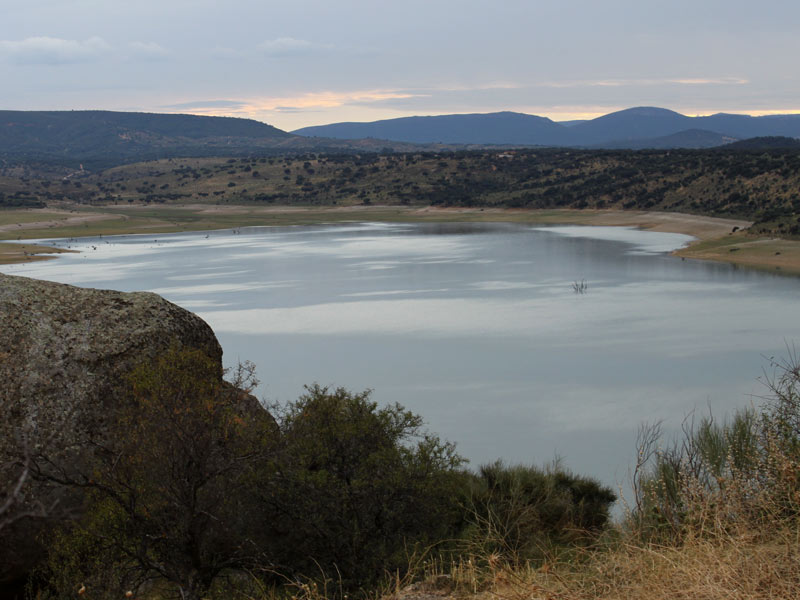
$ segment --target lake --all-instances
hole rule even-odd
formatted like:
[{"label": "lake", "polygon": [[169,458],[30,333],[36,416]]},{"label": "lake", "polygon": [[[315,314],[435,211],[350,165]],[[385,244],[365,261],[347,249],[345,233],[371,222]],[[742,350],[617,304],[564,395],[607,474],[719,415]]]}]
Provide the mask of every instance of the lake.
[{"label": "lake", "polygon": [[[769,356],[785,356],[787,346],[800,337],[797,300],[800,280],[716,263],[682,260],[667,253],[691,240],[687,236],[614,227],[536,227],[507,224],[369,224],[249,229],[147,236],[126,236],[45,242],[82,251],[50,261],[0,267],[4,272],[90,287],[153,291],[198,314],[213,327],[225,351],[226,366],[247,359],[256,363],[262,384],[258,393],[270,401],[295,399],[307,383],[375,390],[372,398],[382,404],[398,402],[423,416],[431,430],[458,444],[458,450],[476,466],[494,460],[542,464],[559,457],[574,471],[595,476],[615,487],[626,479],[640,423],[663,421],[665,429],[676,432],[689,412],[727,414],[766,391],[758,381]],[[586,293],[575,293],[574,283],[586,281]]]}]

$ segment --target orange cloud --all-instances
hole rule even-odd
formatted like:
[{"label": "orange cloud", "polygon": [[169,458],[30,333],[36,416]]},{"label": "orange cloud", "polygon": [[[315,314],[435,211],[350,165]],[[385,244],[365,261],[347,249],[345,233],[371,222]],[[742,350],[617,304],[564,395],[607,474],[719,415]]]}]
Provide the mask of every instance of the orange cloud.
[{"label": "orange cloud", "polygon": [[250,98],[235,102],[231,102],[229,106],[220,106],[218,102],[210,102],[204,107],[200,102],[191,112],[212,115],[230,115],[234,114],[238,116],[251,115],[268,112],[300,111],[304,110],[308,111],[339,108],[350,104],[375,102],[393,99],[403,99],[423,96],[425,95],[392,90],[365,90],[361,91],[338,92],[328,91],[307,93],[295,96],[286,96]]}]

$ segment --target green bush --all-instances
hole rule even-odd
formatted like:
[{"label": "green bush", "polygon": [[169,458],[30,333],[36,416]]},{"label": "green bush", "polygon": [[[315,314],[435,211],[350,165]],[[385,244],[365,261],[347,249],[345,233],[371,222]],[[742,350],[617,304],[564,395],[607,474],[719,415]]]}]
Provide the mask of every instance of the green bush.
[{"label": "green bush", "polygon": [[322,574],[335,577],[343,588],[352,589],[373,583],[389,572],[406,567],[408,549],[414,545],[436,542],[453,534],[459,518],[456,500],[463,475],[459,470],[462,460],[455,452],[453,445],[423,431],[421,418],[397,405],[380,408],[370,397],[370,392],[352,393],[342,388],[333,389],[312,385],[297,401],[272,408],[281,430],[281,452],[260,484],[258,497],[269,519],[264,525],[272,541],[270,551],[278,568],[287,569],[292,576]]},{"label": "green bush", "polygon": [[482,467],[474,478],[467,506],[466,518],[469,524],[464,537],[479,555],[486,556],[494,554],[515,563],[541,558],[554,547],[575,544],[592,538],[604,528],[609,518],[609,508],[616,498],[613,492],[592,479],[575,475],[557,465],[547,469],[521,465],[507,466],[499,461]]}]

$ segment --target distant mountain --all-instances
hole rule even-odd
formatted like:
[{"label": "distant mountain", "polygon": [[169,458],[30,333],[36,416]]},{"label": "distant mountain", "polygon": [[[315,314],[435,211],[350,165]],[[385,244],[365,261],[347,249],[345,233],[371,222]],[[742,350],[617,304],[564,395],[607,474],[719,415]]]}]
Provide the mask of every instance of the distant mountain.
[{"label": "distant mountain", "polygon": [[615,142],[603,143],[602,148],[611,149],[668,149],[675,148],[698,149],[709,148],[724,145],[729,145],[737,140],[735,138],[714,132],[698,129],[689,129],[665,136],[651,138],[631,140],[622,140]]},{"label": "distant mountain", "polygon": [[236,156],[314,152],[379,152],[386,149],[403,152],[501,146],[543,146],[597,148],[706,148],[746,138],[783,136],[787,138],[800,137],[800,114],[757,117],[721,113],[707,117],[689,117],[673,111],[651,107],[639,107],[616,112],[591,120],[557,123],[542,117],[511,112],[399,118],[369,123],[342,123],[302,129],[289,133],[255,120],[225,117],[98,111],[0,111],[0,162],[31,161],[73,167],[83,164],[88,169],[98,169],[129,162],[166,158],[202,156]]},{"label": "distant mountain", "polygon": [[300,129],[291,133],[306,136],[320,136],[350,140],[372,138],[419,143],[450,143],[483,145],[536,145],[570,147],[620,148],[663,148],[680,147],[697,148],[723,144],[740,139],[762,136],[800,137],[800,115],[781,115],[757,117],[721,113],[705,117],[690,117],[671,110],[655,107],[634,107],[589,120],[574,120],[557,123],[542,117],[510,112],[481,114],[410,117],[363,123],[341,123]]},{"label": "distant mountain", "polygon": [[636,140],[666,136],[693,128],[693,123],[691,118],[670,110],[652,107],[638,107],[612,113],[581,123],[577,124],[570,128],[575,144],[588,146],[601,145],[610,142],[616,142],[624,140]]},{"label": "distant mountain", "polygon": [[783,115],[772,115],[756,117],[745,115],[719,113],[706,117],[698,117],[692,118],[697,127],[730,135],[739,139],[768,136],[800,137],[800,115],[795,114]]},{"label": "distant mountain", "polygon": [[578,124],[583,123],[587,121],[587,119],[575,119],[577,120],[557,121],[555,122],[558,124],[567,127],[571,127]]},{"label": "distant mountain", "polygon": [[569,135],[567,128],[547,118],[512,112],[496,112],[498,113],[408,117],[364,123],[343,123],[303,128],[291,132],[298,135],[346,139],[372,138],[417,143],[525,145],[561,145]]},{"label": "distant mountain", "polygon": [[758,137],[737,141],[723,146],[723,149],[748,150],[755,150],[753,151],[776,149],[780,150],[787,149],[800,149],[800,139],[781,136],[766,136],[764,137]]},{"label": "distant mountain", "polygon": [[337,140],[325,138],[312,139],[291,134],[256,120],[242,118],[104,111],[0,111],[0,161],[33,161],[72,166],[83,164],[88,168],[102,168],[124,163],[155,159],[200,156],[237,156],[253,154],[281,154],[297,152],[376,152],[386,148],[398,151],[409,151],[418,147],[407,143],[376,140]]},{"label": "distant mountain", "polygon": [[219,154],[221,148],[243,148],[257,146],[269,146],[289,140],[295,136],[259,121],[238,118],[101,111],[0,111],[0,155],[46,159],[64,157],[77,160],[94,158],[101,154],[108,157],[137,160],[186,153]]}]

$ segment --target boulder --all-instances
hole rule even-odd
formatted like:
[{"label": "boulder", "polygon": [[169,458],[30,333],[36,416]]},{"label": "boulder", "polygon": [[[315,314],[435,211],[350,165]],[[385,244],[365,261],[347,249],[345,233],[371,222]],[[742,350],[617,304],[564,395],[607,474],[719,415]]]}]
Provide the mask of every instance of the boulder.
[{"label": "boulder", "polygon": [[141,362],[151,359],[174,344],[200,349],[219,364],[220,377],[222,350],[212,330],[202,319],[153,293],[141,292],[132,293],[80,288],[56,283],[0,274],[0,397],[13,396],[35,403],[63,403],[68,399],[92,409],[113,402],[124,387],[124,375]]},{"label": "boulder", "polygon": [[[62,445],[69,444],[71,424],[80,420],[81,426],[102,432],[103,424],[124,399],[128,375],[135,367],[174,346],[199,349],[213,360],[218,377],[222,377],[222,349],[210,327],[196,315],[152,293],[129,293],[90,289],[0,274],[0,430],[0,450],[19,451],[19,432],[23,430],[35,432],[31,437],[36,444],[46,439]],[[14,597],[3,593],[3,585],[23,577],[43,555],[36,536],[48,524],[46,519],[33,520],[28,518],[0,530],[0,597]],[[5,475],[6,481],[0,480],[0,505],[14,475],[7,454],[0,454],[0,476]],[[62,519],[66,509],[79,510],[79,498],[65,496],[56,498]],[[249,411],[257,401],[243,393]],[[33,502],[37,506],[51,506],[51,497],[45,502]]]}]

